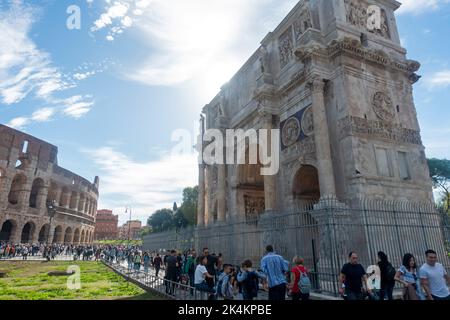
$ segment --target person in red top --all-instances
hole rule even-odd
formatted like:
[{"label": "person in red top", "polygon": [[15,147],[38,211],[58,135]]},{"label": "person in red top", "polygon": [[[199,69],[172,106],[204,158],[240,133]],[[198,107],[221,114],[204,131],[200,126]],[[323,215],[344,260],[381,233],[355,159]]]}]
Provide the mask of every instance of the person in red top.
[{"label": "person in red top", "polygon": [[301,292],[298,283],[300,279],[300,275],[303,273],[308,275],[308,270],[304,267],[303,262],[304,264],[304,259],[299,257],[295,257],[294,260],[295,266],[292,268],[291,273],[291,283],[289,284],[290,294],[292,298],[292,300],[296,301],[300,300],[305,301],[309,300],[309,293],[305,294]]}]

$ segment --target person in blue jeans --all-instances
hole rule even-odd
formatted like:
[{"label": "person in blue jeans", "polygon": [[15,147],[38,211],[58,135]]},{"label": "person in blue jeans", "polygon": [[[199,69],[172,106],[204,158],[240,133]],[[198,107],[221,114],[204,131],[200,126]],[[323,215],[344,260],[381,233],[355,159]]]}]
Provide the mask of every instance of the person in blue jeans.
[{"label": "person in blue jeans", "polygon": [[261,269],[265,275],[266,275],[269,289],[269,300],[274,301],[284,301],[286,298],[286,290],[287,286],[286,275],[289,271],[289,263],[279,255],[274,253],[274,248],[269,244],[266,248],[266,254],[261,260]]},{"label": "person in blue jeans", "polygon": [[149,269],[150,260],[150,256],[147,251],[146,253],[145,251],[143,258],[144,272],[147,273],[148,273]]},{"label": "person in blue jeans", "polygon": [[213,279],[214,277],[213,275],[209,274],[206,268],[206,265],[208,261],[206,256],[200,256],[198,260],[198,264],[195,271],[194,277],[194,281],[195,287],[198,291],[210,293],[210,299],[214,299],[215,292],[214,288],[212,288],[207,284],[206,279]]}]

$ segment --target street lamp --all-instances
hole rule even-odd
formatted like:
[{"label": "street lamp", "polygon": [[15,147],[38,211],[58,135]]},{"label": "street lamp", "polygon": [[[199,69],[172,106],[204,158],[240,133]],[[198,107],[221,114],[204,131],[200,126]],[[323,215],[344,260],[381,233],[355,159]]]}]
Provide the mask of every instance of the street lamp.
[{"label": "street lamp", "polygon": [[129,210],[129,214],[128,231],[128,242],[130,245],[131,229],[131,214],[132,212],[131,207],[126,207],[125,213],[127,213]]},{"label": "street lamp", "polygon": [[56,213],[56,201],[54,200],[52,201],[47,201],[46,205],[47,209],[48,215],[50,218],[48,235],[47,236],[47,244],[50,244],[49,241],[52,225],[52,221]]}]

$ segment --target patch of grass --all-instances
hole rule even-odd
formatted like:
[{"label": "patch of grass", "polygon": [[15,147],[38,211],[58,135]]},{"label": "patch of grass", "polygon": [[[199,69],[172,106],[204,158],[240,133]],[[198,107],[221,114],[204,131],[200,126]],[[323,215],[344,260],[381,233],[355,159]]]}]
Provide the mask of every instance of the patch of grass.
[{"label": "patch of grass", "polygon": [[[135,285],[127,282],[120,276],[111,271],[108,267],[99,262],[77,261],[53,261],[44,263],[35,261],[2,261],[0,264],[0,270],[7,272],[7,278],[0,278],[0,300],[63,300],[67,299],[74,300],[110,300],[121,299],[144,300],[161,299],[159,296],[148,293]],[[80,267],[80,273],[81,289],[77,290],[68,289],[67,283],[70,276],[48,276],[47,273],[51,271],[66,271],[69,266],[75,266]]]}]

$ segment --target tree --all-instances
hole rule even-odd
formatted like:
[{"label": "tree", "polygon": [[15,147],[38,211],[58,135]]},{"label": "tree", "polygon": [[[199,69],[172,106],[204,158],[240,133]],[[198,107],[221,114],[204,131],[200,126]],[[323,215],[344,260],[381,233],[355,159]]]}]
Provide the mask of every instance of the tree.
[{"label": "tree", "polygon": [[147,223],[149,227],[151,227],[154,232],[160,232],[165,231],[171,228],[173,224],[173,211],[169,209],[160,209],[162,210],[157,210],[153,215],[149,217]]},{"label": "tree", "polygon": [[433,183],[433,187],[439,190],[441,194],[442,198],[439,200],[448,214],[450,210],[450,202],[449,204],[450,198],[450,160],[444,159],[437,159],[433,158],[428,160],[428,163],[430,171],[430,175]]},{"label": "tree", "polygon": [[176,230],[180,230],[178,229],[185,228],[188,224],[188,222],[184,214],[182,209],[181,208],[177,210],[173,216],[172,226],[176,228]]},{"label": "tree", "polygon": [[197,186],[195,187],[189,187],[184,189],[183,192],[183,197],[182,204],[180,208],[182,211],[187,221],[188,226],[189,225],[196,225],[197,221],[197,214],[198,192],[198,188]]}]

